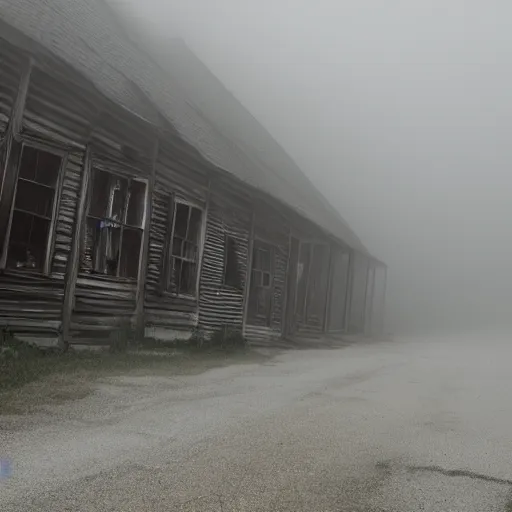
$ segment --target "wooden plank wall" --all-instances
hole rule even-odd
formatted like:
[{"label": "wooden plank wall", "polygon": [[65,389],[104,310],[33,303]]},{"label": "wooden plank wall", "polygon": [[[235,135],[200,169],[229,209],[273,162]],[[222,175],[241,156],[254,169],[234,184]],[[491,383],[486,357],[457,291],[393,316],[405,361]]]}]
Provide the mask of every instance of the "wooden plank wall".
[{"label": "wooden plank wall", "polygon": [[10,45],[5,41],[0,38],[0,133],[0,138],[5,134],[11,116],[11,112],[17,95],[23,64],[27,58],[18,50]]},{"label": "wooden plank wall", "polygon": [[[107,343],[112,330],[122,325],[133,324],[136,308],[137,280],[93,274],[88,269],[88,254],[86,250],[86,233],[84,229],[81,245],[79,269],[74,298],[74,305],[71,316],[69,342],[83,344],[98,344]],[[137,120],[113,106],[107,111],[103,111],[91,131],[91,153],[92,165],[98,165],[107,170],[114,170],[117,174],[133,177],[150,178],[152,166],[151,158],[152,152],[151,130],[141,121]],[[123,149],[127,147],[131,148],[128,156]]]},{"label": "wooden plank wall", "polygon": [[192,329],[198,326],[198,299],[178,297],[163,291],[164,252],[170,241],[170,222],[169,209],[174,199],[186,201],[197,205],[205,210],[208,196],[208,173],[198,166],[191,166],[185,146],[174,140],[170,134],[161,145],[156,167],[156,182],[153,197],[153,208],[151,220],[147,275],[145,292],[144,315],[147,337],[165,340],[189,336]]},{"label": "wooden plank wall", "polygon": [[[48,275],[32,275],[14,270],[4,270],[0,279],[2,291],[0,308],[3,314],[1,321],[21,337],[34,338],[41,342],[56,342],[60,335],[64,286],[64,279],[69,251],[83,156],[91,110],[89,105],[80,99],[82,91],[76,89],[72,90],[64,83],[58,83],[47,73],[36,67],[32,71],[22,121],[22,136],[29,141],[41,142],[67,154],[64,159],[65,165],[61,188],[57,191],[58,205],[53,254]],[[2,74],[2,85],[11,81]],[[3,52],[7,46],[2,45]]]},{"label": "wooden plank wall", "polygon": [[[217,176],[211,184],[202,271],[200,285],[200,311],[199,322],[200,328],[209,333],[226,326],[242,330],[244,302],[244,289],[246,282],[249,240],[252,218],[252,203],[249,197],[229,181]],[[224,285],[225,245],[226,235],[235,238],[239,267],[239,273],[242,279],[242,287],[238,289]]]}]

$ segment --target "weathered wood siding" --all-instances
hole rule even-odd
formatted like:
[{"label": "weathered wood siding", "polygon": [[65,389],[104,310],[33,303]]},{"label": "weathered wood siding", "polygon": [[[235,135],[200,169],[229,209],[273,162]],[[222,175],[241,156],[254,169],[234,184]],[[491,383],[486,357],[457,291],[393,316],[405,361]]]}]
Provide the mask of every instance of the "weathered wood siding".
[{"label": "weathered wood siding", "polygon": [[[251,227],[252,211],[250,198],[219,177],[213,180],[211,185],[200,285],[200,313],[199,320],[200,328],[209,333],[225,326],[230,326],[242,330],[244,302],[244,290],[246,283],[249,237]],[[225,243],[227,234],[236,240],[236,246],[239,268],[239,273],[242,279],[241,288],[238,289],[224,285]]]},{"label": "weathered wood siding", "polygon": [[248,340],[253,342],[266,340],[270,343],[273,339],[281,337],[283,333],[285,308],[290,237],[290,227],[286,218],[268,204],[258,201],[255,206],[255,219],[254,236],[271,245],[274,250],[271,316],[270,325],[266,325],[248,315],[245,333]]},{"label": "weathered wood siding", "polygon": [[201,172],[197,166],[192,166],[187,154],[187,148],[185,144],[175,140],[171,145],[172,135],[170,135],[165,146],[161,145],[156,168],[156,181],[153,199],[149,246],[148,267],[145,291],[145,324],[147,337],[169,340],[179,337],[187,337],[198,324],[198,298],[179,297],[163,291],[164,255],[165,249],[170,243],[170,224],[172,220],[169,211],[174,200],[183,200],[194,204],[204,209],[205,214],[208,190],[208,178],[206,172]]},{"label": "weathered wood siding", "polygon": [[[86,102],[80,100],[82,91],[65,83],[55,81],[50,74],[36,67],[32,71],[22,121],[22,137],[29,142],[33,141],[62,151],[64,155],[63,175],[56,191],[57,208],[53,242],[50,254],[50,273],[46,275],[34,275],[29,272],[5,269],[0,279],[0,322],[8,327],[19,336],[36,339],[41,342],[56,342],[60,334],[64,288],[64,279],[70,247],[83,157],[83,150],[91,109]],[[2,86],[11,83],[8,77],[1,75]]]},{"label": "weathered wood siding", "polygon": [[[136,279],[94,274],[90,271],[90,255],[87,249],[86,231],[84,229],[80,251],[80,265],[76,285],[70,325],[70,342],[82,344],[88,343],[99,344],[108,342],[111,331],[122,325],[133,324],[136,307],[137,288],[138,284]],[[149,178],[152,166],[151,157],[151,129],[139,121],[112,106],[109,111],[103,111],[93,127],[91,134],[91,152],[92,166],[111,171],[128,178]],[[126,153],[128,147],[130,152]]]},{"label": "weathered wood siding", "polygon": [[0,139],[6,131],[11,116],[11,112],[17,95],[23,62],[27,59],[20,51],[10,45],[0,37]]}]

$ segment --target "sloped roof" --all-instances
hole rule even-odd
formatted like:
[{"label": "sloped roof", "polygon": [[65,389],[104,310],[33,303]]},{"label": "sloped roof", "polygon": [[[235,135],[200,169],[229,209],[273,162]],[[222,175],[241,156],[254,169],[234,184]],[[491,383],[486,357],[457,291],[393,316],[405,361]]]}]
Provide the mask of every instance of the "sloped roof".
[{"label": "sloped roof", "polygon": [[[241,180],[279,200],[353,248],[367,254],[366,248],[338,213],[318,191],[294,162],[260,124],[183,44],[173,44],[166,63],[157,55],[151,57],[129,38],[126,31],[103,0],[0,0],[0,19],[14,27],[58,56],[86,77],[105,95],[140,117],[151,120],[151,116],[138,93],[139,89],[181,135],[214,165],[234,175]],[[181,73],[173,73],[174,67],[179,68]]]}]

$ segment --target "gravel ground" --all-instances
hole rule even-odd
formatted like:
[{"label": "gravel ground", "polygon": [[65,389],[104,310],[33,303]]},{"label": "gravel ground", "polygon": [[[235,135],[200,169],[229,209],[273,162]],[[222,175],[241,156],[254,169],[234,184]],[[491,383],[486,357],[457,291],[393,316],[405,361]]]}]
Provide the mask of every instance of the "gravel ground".
[{"label": "gravel ground", "polygon": [[12,460],[12,477],[0,481],[0,511],[21,511],[209,511],[428,512],[509,512],[512,484],[512,407],[510,399],[512,388],[512,344],[508,339],[483,335],[470,338],[412,339],[353,346],[340,350],[315,350],[284,353],[264,364],[225,367],[191,377],[120,377],[101,381],[93,396],[22,419],[0,419],[0,459]]}]

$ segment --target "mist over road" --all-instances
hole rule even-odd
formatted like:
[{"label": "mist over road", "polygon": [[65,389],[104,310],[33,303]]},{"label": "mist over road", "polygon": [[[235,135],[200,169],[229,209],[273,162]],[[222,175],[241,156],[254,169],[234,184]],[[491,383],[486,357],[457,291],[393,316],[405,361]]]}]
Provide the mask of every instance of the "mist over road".
[{"label": "mist over road", "polygon": [[400,339],[393,342],[365,343],[343,349],[287,352],[264,364],[226,367],[200,375],[171,378],[155,377],[120,377],[103,382],[92,397],[54,410],[21,430],[0,429],[0,447],[13,461],[14,477],[0,482],[0,510],[5,511],[224,511],[436,511],[504,511],[512,489],[510,455],[512,423],[510,362],[512,347],[506,337],[483,335],[466,337]]}]

